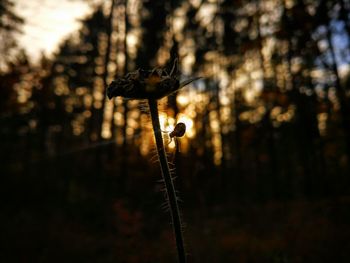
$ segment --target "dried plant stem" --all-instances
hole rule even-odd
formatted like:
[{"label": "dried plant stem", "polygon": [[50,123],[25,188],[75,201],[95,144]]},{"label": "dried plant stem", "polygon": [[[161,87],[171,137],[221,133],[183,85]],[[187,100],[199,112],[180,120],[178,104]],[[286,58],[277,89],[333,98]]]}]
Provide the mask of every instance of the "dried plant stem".
[{"label": "dried plant stem", "polygon": [[179,262],[184,263],[186,262],[186,258],[184,246],[184,243],[181,226],[181,220],[177,201],[176,194],[169,167],[166,155],[162,136],[159,119],[157,100],[153,99],[148,100],[150,110],[153,128],[159,160],[160,162],[162,175],[165,183],[166,191],[169,203],[175,237],[177,249]]}]

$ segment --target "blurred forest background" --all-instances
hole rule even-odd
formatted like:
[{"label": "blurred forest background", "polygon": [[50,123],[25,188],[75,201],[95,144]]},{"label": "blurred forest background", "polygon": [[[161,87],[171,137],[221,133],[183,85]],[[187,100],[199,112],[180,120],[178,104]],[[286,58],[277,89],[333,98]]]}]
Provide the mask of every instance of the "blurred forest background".
[{"label": "blurred forest background", "polygon": [[186,224],[185,233],[190,262],[349,262],[350,258],[350,30],[349,0],[199,0],[181,1],[111,0],[91,4],[92,13],[81,21],[80,30],[63,39],[55,55],[41,57],[39,62],[32,61],[26,50],[17,43],[15,36],[27,22],[14,11],[14,0],[0,0],[0,153],[2,208],[0,219],[2,246],[0,256],[3,262],[176,262],[176,257],[169,215],[161,210],[163,199],[160,171],[155,159],[153,136],[145,102],[106,99],[106,86],[114,79],[138,68],[170,67],[174,58],[178,56],[183,77],[201,76],[205,78],[161,101],[161,120],[164,131],[171,131],[176,123],[182,120],[187,126],[186,136],[179,140],[181,153],[176,153],[173,142],[167,149],[176,166],[176,186],[183,201],[181,207]]}]

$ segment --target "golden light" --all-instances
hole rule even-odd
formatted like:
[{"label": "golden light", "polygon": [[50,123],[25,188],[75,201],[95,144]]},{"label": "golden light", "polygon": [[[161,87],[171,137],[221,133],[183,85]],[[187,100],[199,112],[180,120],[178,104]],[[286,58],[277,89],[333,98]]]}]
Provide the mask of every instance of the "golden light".
[{"label": "golden light", "polygon": [[31,83],[25,80],[23,80],[18,83],[14,85],[14,89],[16,90],[17,94],[17,101],[20,103],[26,103],[31,96],[32,94],[32,88],[30,84]]},{"label": "golden light", "polygon": [[62,39],[72,32],[75,32],[80,27],[80,23],[78,19],[82,18],[88,14],[91,10],[88,3],[81,1],[71,1],[67,0],[55,1],[45,1],[38,3],[38,1],[14,0],[16,12],[26,20],[26,22],[23,26],[23,34],[19,35],[20,46],[29,47],[27,50],[30,55],[35,60],[39,59],[43,50],[48,55],[49,55],[56,50],[58,45],[62,40]]},{"label": "golden light", "polygon": [[105,121],[102,125],[102,130],[101,134],[102,138],[107,139],[111,138],[112,134],[110,128],[110,124],[106,122]]},{"label": "golden light", "polygon": [[84,131],[85,130],[84,126],[85,118],[83,114],[79,114],[81,115],[77,115],[75,119],[71,121],[71,125],[73,130],[73,134],[76,136],[77,136],[81,135]]},{"label": "golden light", "polygon": [[216,11],[217,11],[217,7],[216,4],[212,3],[206,3],[202,4],[199,10],[198,10],[195,18],[198,23],[203,27],[207,27],[212,21]]},{"label": "golden light", "polygon": [[102,138],[107,139],[111,138],[112,134],[111,127],[112,126],[113,112],[114,106],[113,101],[107,100],[106,99],[105,103],[103,119],[102,128],[101,134]]},{"label": "golden light", "polygon": [[167,121],[168,117],[166,113],[163,112],[159,114],[159,118],[160,126],[162,131],[168,132],[167,128],[166,130],[167,126]]},{"label": "golden light", "polygon": [[91,116],[91,111],[89,110],[85,110],[83,113],[84,118],[90,118]]},{"label": "golden light", "polygon": [[64,76],[60,76],[54,79],[54,91],[57,96],[68,95],[69,93],[69,89],[67,84],[68,78]]},{"label": "golden light", "polygon": [[141,140],[140,143],[140,151],[141,155],[145,156],[149,153],[150,145],[149,141],[145,140]]},{"label": "golden light", "polygon": [[92,96],[89,94],[85,94],[83,98],[84,105],[88,108],[90,108],[92,104]]},{"label": "golden light", "polygon": [[319,113],[317,116],[318,124],[318,128],[321,136],[325,136],[326,134],[327,129],[326,129],[327,127],[328,113],[322,112],[324,113]]},{"label": "golden light", "polygon": [[185,39],[182,44],[179,48],[179,54],[182,59],[181,60],[181,71],[185,74],[191,74],[193,66],[193,65],[195,62],[195,56],[194,54],[196,45],[194,40],[190,38],[186,39]]},{"label": "golden light", "polygon": [[270,118],[272,121],[274,127],[279,127],[282,123],[286,122],[290,122],[294,117],[296,108],[295,105],[290,105],[286,110],[281,107],[277,106],[272,109],[270,113]]},{"label": "golden light", "polygon": [[117,126],[123,126],[124,124],[124,118],[122,113],[120,112],[115,112],[114,115],[113,120],[114,118],[114,124]]},{"label": "golden light", "polygon": [[137,50],[138,50],[140,34],[138,31],[134,30],[127,34],[127,42],[128,54],[130,57],[131,58],[136,58],[137,54]]},{"label": "golden light", "polygon": [[134,134],[134,129],[131,127],[127,127],[126,130],[126,134],[128,137],[132,137]]},{"label": "golden light", "polygon": [[176,145],[175,140],[177,139],[173,139],[168,145],[168,148],[173,149],[177,146]]}]

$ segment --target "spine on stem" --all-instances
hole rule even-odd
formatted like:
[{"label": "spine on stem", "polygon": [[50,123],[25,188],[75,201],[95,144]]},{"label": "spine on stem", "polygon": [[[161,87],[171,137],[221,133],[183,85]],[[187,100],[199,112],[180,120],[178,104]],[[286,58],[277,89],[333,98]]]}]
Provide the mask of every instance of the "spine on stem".
[{"label": "spine on stem", "polygon": [[162,175],[165,183],[166,192],[169,204],[175,238],[178,255],[179,263],[186,263],[186,256],[184,246],[184,242],[183,238],[181,220],[175,190],[168,163],[164,146],[161,130],[159,119],[157,100],[155,99],[149,99],[148,101],[152,122],[158,156],[160,163]]}]

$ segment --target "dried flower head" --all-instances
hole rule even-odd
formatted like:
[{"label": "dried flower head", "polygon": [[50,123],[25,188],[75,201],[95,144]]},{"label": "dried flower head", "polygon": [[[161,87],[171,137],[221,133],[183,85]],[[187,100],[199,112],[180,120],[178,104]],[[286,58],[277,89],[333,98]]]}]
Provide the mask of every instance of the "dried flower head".
[{"label": "dried flower head", "polygon": [[199,79],[201,77],[192,78],[188,80],[184,81],[180,83],[179,78],[178,62],[175,58],[172,69],[169,74],[165,69],[157,68],[151,70],[147,70],[139,69],[133,72],[131,72],[122,77],[115,79],[117,80],[112,81],[107,90],[107,95],[109,99],[119,96],[130,99],[159,99],[169,95],[173,93],[187,85],[192,82]]}]

